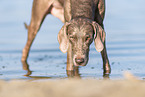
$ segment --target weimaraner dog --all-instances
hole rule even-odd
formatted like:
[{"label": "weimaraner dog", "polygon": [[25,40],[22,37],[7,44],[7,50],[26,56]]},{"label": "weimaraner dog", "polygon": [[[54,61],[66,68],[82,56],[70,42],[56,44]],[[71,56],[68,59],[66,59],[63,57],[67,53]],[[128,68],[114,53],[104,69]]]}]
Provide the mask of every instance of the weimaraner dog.
[{"label": "weimaraner dog", "polygon": [[105,74],[109,74],[111,70],[107,54],[105,43],[105,34],[104,29],[103,22],[105,11],[105,0],[34,0],[33,3],[32,13],[30,25],[28,27],[25,23],[25,25],[28,30],[28,37],[27,42],[23,50],[22,57],[22,62],[27,62],[27,60],[30,48],[33,41],[41,25],[47,14],[51,14],[60,19],[64,24],[60,31],[59,30],[58,39],[60,46],[60,50],[64,53],[68,52],[67,53],[67,71],[73,71],[75,65],[75,67],[80,66],[84,66],[87,64],[89,57],[89,48],[90,44],[94,41],[95,47],[98,52],[101,52],[102,57],[103,61],[103,66],[104,72]]}]

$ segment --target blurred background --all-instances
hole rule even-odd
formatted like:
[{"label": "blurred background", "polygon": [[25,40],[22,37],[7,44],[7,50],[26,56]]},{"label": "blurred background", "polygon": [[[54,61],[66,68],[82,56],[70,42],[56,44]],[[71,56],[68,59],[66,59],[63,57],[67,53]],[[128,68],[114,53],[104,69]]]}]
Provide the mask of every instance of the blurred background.
[{"label": "blurred background", "polygon": [[[128,71],[132,73],[141,79],[145,79],[145,5],[144,7],[145,1],[143,0],[106,0],[106,13],[104,22],[106,34],[106,41],[108,54],[110,62],[112,68],[112,72],[110,76],[111,79],[119,79],[123,78],[123,72]],[[30,23],[32,3],[32,0],[1,0],[0,3],[0,79],[26,79],[28,78],[23,76],[27,72],[22,69],[22,64],[20,60],[21,58],[21,54],[22,50],[25,45],[27,37],[27,31],[24,26],[24,21],[28,24]],[[45,20],[32,46],[28,62],[32,71],[34,71],[31,76],[45,76],[53,78],[63,78],[67,77],[66,74],[66,54],[63,54],[59,49],[59,45],[57,39],[57,35],[59,31],[63,24],[60,20],[55,17],[48,15]],[[91,46],[90,57],[88,65],[80,68],[80,73],[83,78],[93,78],[98,79],[102,78],[102,60],[100,54],[96,51],[94,47],[94,42]]]}]

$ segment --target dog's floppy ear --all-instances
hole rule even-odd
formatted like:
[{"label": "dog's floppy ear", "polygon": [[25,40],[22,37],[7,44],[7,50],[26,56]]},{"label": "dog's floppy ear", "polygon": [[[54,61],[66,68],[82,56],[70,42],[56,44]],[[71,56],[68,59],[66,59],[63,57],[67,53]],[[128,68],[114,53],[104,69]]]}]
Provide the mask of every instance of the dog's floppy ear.
[{"label": "dog's floppy ear", "polygon": [[67,52],[69,45],[69,41],[67,37],[67,31],[66,33],[67,26],[70,24],[66,22],[59,32],[58,35],[58,41],[60,45],[59,47],[62,52],[65,53]]},{"label": "dog's floppy ear", "polygon": [[95,47],[98,52],[101,52],[104,48],[105,35],[105,31],[104,30],[99,24],[94,21],[92,23],[94,30],[94,39]]}]

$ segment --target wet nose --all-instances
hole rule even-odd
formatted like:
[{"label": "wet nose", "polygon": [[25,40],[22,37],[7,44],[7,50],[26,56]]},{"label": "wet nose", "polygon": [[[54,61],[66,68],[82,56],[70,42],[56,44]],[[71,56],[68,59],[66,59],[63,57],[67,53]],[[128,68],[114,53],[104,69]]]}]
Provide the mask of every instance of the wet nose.
[{"label": "wet nose", "polygon": [[79,64],[84,63],[84,58],[75,58],[76,63]]}]

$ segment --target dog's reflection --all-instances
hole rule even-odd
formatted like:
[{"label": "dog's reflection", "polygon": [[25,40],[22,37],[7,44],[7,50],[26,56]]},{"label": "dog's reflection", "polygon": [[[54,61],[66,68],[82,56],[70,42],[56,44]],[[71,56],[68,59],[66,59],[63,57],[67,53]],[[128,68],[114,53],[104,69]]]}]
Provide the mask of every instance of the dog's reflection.
[{"label": "dog's reflection", "polygon": [[67,71],[67,74],[68,78],[81,78],[79,71],[79,67],[74,67],[74,71]]},{"label": "dog's reflection", "polygon": [[29,64],[26,62],[22,62],[23,68],[23,70],[26,70],[28,72],[23,76],[29,76],[33,73],[32,72],[29,67]]},{"label": "dog's reflection", "polygon": [[[53,78],[51,77],[47,77],[33,76],[29,76],[33,73],[32,72],[29,67],[29,64],[26,62],[22,62],[23,68],[23,70],[26,70],[28,72],[23,76],[26,76],[32,78],[41,78],[39,79],[48,78]],[[67,77],[70,78],[81,78],[79,71],[79,67],[74,67],[74,70],[72,71],[66,71]],[[106,71],[106,73],[104,70],[103,75],[104,80],[105,79],[109,79],[110,73]]]}]

